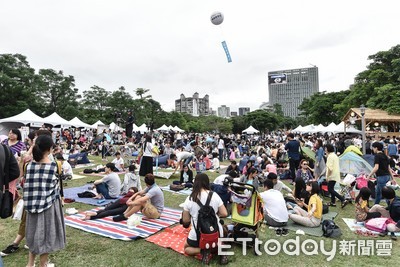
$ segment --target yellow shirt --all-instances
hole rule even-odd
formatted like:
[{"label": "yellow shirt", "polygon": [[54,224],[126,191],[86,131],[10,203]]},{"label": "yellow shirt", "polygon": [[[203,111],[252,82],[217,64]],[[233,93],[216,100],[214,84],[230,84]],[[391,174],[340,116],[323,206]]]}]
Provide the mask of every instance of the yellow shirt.
[{"label": "yellow shirt", "polygon": [[312,207],[313,203],[316,208],[313,214],[314,217],[318,219],[321,219],[322,217],[323,206],[322,201],[317,194],[313,194],[310,198],[309,200],[308,207],[308,211],[310,211]]},{"label": "yellow shirt", "polygon": [[[340,175],[339,158],[334,152],[328,154],[326,165],[326,177],[327,181],[333,181],[340,182]],[[328,174],[328,169],[329,171],[329,177]]]}]

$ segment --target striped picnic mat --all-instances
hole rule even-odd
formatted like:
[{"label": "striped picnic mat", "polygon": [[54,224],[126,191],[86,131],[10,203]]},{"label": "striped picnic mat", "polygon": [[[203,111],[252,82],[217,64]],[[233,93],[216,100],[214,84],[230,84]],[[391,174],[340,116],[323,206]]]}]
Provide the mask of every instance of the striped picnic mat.
[{"label": "striped picnic mat", "polygon": [[[182,211],[165,207],[160,218],[158,219],[150,219],[146,218],[140,213],[136,213],[142,217],[141,224],[130,230],[127,226],[127,221],[118,222],[114,222],[111,217],[107,217],[100,219],[83,221],[82,219],[86,215],[83,213],[67,216],[65,218],[65,224],[71,227],[102,236],[120,240],[129,241],[139,238],[145,238],[161,230],[178,222],[181,216]],[[98,211],[101,208],[96,208],[91,211]]]}]

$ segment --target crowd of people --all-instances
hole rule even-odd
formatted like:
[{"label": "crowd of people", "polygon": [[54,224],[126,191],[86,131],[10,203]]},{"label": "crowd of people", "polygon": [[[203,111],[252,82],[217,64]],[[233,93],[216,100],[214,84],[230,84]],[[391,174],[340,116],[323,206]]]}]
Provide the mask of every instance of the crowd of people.
[{"label": "crowd of people", "polygon": [[[5,256],[18,250],[20,242],[25,238],[30,252],[27,266],[34,266],[35,256],[40,255],[40,266],[51,266],[48,260],[48,254],[64,248],[66,243],[65,227],[62,209],[62,178],[73,174],[64,154],[87,153],[104,157],[111,156],[115,157],[113,161],[106,164],[104,177],[94,182],[96,192],[95,199],[115,199],[115,202],[98,212],[87,212],[83,220],[93,220],[113,215],[113,221],[123,221],[139,211],[149,218],[159,218],[164,208],[164,194],[155,181],[153,174],[153,159],[164,155],[168,158],[166,166],[180,172],[178,184],[191,188],[193,193],[184,202],[183,223],[189,223],[197,218],[198,207],[195,203],[198,198],[204,203],[211,188],[216,192],[211,200],[211,205],[219,217],[226,217],[230,210],[231,195],[225,179],[250,185],[258,191],[263,201],[265,222],[276,229],[277,235],[286,235],[288,230],[284,228],[289,220],[307,227],[318,227],[321,222],[323,210],[323,201],[320,196],[321,182],[325,179],[330,197],[327,206],[335,207],[337,198],[341,203],[341,207],[345,208],[350,201],[336,191],[335,186],[341,179],[339,155],[350,145],[362,146],[359,136],[337,135],[304,135],[281,132],[262,135],[218,134],[206,133],[202,134],[171,132],[155,132],[151,134],[135,133],[127,136],[122,132],[103,131],[100,135],[91,130],[83,131],[70,129],[59,132],[52,132],[44,128],[30,134],[23,141],[19,129],[11,129],[7,138],[3,142],[20,164],[20,178],[10,182],[10,189],[15,199],[19,199],[17,187],[18,182],[23,188],[24,211],[18,233],[13,243],[0,253]],[[400,232],[400,201],[392,187],[387,186],[388,181],[395,185],[394,177],[397,173],[400,147],[400,140],[394,137],[376,140],[368,139],[366,152],[374,155],[374,166],[368,178],[376,177],[376,195],[372,196],[370,188],[362,188],[355,201],[355,219],[361,221],[383,216],[391,219],[387,229],[395,240],[394,232]],[[128,149],[131,156],[135,151],[140,159],[138,174],[144,178],[146,188],[142,189],[140,180],[135,173],[135,162],[125,162],[122,155]],[[190,255],[199,254],[198,241],[191,231],[185,246],[185,252]],[[223,162],[230,162],[226,170],[211,183],[206,173],[193,175],[195,170],[199,173],[211,169],[221,173]],[[301,147],[307,147],[315,152],[315,159],[304,153]],[[127,170],[123,184],[117,173]],[[375,205],[369,209],[369,197],[375,197]],[[388,202],[388,207],[380,206],[382,198]],[[117,200],[122,191],[124,196]],[[115,153],[109,152],[112,147]],[[36,187],[38,181],[42,184]],[[47,235],[37,235],[41,232]]]}]

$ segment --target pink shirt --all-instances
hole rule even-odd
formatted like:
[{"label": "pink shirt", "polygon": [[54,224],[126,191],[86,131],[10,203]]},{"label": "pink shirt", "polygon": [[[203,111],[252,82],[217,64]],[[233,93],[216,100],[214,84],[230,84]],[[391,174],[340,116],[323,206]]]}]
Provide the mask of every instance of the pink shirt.
[{"label": "pink shirt", "polygon": [[268,164],[266,167],[267,172],[269,173],[273,173],[277,174],[277,169],[276,165],[272,164]]}]

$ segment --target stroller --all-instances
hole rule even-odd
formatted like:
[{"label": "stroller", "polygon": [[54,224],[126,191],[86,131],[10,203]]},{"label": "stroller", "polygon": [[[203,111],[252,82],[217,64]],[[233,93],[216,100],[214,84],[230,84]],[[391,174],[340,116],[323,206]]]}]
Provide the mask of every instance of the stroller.
[{"label": "stroller", "polygon": [[355,199],[355,192],[356,178],[355,176],[351,174],[347,174],[340,183],[340,187],[341,187],[339,194],[343,196],[346,200],[354,201]]},{"label": "stroller", "polygon": [[263,207],[262,200],[254,186],[248,184],[237,182],[233,182],[229,185],[232,191],[232,220],[234,223],[233,232],[230,233],[231,237],[235,240],[236,243],[242,243],[236,239],[239,238],[251,238],[252,240],[251,244],[248,243],[253,249],[254,254],[256,255],[255,243],[255,239],[258,238],[258,232],[262,224],[264,219],[263,212]]}]

